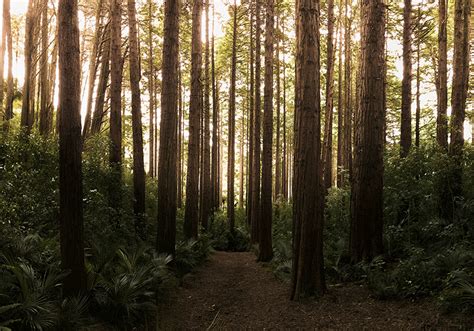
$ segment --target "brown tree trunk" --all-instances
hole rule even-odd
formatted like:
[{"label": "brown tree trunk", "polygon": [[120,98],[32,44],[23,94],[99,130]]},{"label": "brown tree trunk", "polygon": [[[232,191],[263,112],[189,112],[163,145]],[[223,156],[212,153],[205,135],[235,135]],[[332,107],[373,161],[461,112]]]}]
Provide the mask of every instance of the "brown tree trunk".
[{"label": "brown tree trunk", "polygon": [[[276,120],[276,143],[275,166],[275,180],[274,199],[276,200],[280,198],[281,192],[281,149],[280,145],[281,137],[281,120],[280,116],[281,112],[281,96],[280,73],[280,39],[277,35],[275,60],[276,58],[276,113],[277,111]],[[277,9],[276,20],[276,28],[278,34],[279,24],[279,14]]]},{"label": "brown tree trunk", "polygon": [[233,17],[233,26],[232,49],[232,55],[231,76],[229,96],[229,113],[228,122],[229,128],[228,151],[228,161],[227,184],[228,182],[227,191],[227,215],[230,231],[233,232],[235,224],[235,194],[234,190],[235,162],[235,117],[236,85],[237,45],[237,14],[238,8],[235,0],[234,0]]},{"label": "brown tree trunk", "polygon": [[[337,118],[337,160],[336,164],[337,168],[336,170],[337,178],[337,187],[340,188],[342,187],[342,176],[341,172],[342,162],[343,132],[343,73],[343,65],[342,58],[343,46],[342,39],[343,41],[342,16],[339,19],[339,24],[340,28],[339,32],[338,71],[338,95]],[[339,5],[340,10],[342,10],[343,2],[344,1],[340,0]]]},{"label": "brown tree trunk", "polygon": [[291,300],[298,300],[304,296],[321,295],[326,291],[323,255],[323,191],[321,167],[321,139],[320,128],[321,124],[320,99],[320,37],[319,32],[320,16],[318,0],[297,0],[297,51],[296,64],[297,72],[295,137],[296,141],[295,152],[295,169],[293,207],[293,256],[291,294]]},{"label": "brown tree trunk", "polygon": [[91,130],[91,135],[97,134],[100,132],[103,122],[106,110],[104,108],[105,104],[107,87],[109,79],[110,73],[110,26],[106,26],[104,30],[102,38],[101,63],[101,70],[99,75],[99,79],[97,89],[97,93],[92,121]]},{"label": "brown tree trunk", "polygon": [[254,1],[249,1],[250,26],[249,47],[250,52],[249,57],[249,131],[248,154],[248,178],[246,215],[247,217],[247,223],[250,227],[252,223],[252,192],[253,172],[254,142],[254,132],[255,134],[254,125],[254,104],[255,106],[254,98],[255,94],[254,82],[255,78],[254,61]]},{"label": "brown tree trunk", "polygon": [[189,126],[188,161],[187,172],[185,214],[184,223],[184,234],[186,238],[197,238],[198,234],[199,216],[199,167],[200,135],[200,120],[202,109],[202,92],[201,88],[202,64],[201,30],[202,0],[194,0],[193,6],[192,49],[191,90],[190,103]]},{"label": "brown tree trunk", "polygon": [[42,3],[41,41],[40,70],[40,84],[41,90],[40,111],[39,130],[42,135],[46,135],[52,132],[52,110],[50,106],[50,93],[49,88],[50,84],[48,76],[49,66],[48,67],[49,50],[48,52],[49,45],[48,22],[48,0],[44,0]]},{"label": "brown tree trunk", "polygon": [[205,5],[205,20],[206,24],[205,31],[205,36],[206,40],[205,45],[204,92],[204,104],[202,118],[203,116],[203,152],[202,156],[203,160],[202,165],[203,165],[202,174],[203,178],[202,182],[201,195],[200,223],[206,231],[208,227],[208,221],[211,214],[211,195],[210,170],[211,164],[210,157],[211,159],[210,142],[210,51],[209,28],[209,0],[206,0]]},{"label": "brown tree trunk", "polygon": [[328,7],[328,25],[327,48],[327,62],[326,85],[326,96],[324,140],[322,157],[323,163],[323,179],[324,187],[327,191],[332,185],[332,137],[333,115],[333,103],[334,69],[334,63],[335,53],[333,44],[334,26],[334,0],[329,0],[327,5]]},{"label": "brown tree trunk", "polygon": [[148,56],[149,74],[148,81],[149,103],[149,168],[148,173],[151,178],[155,177],[155,143],[154,145],[155,137],[155,126],[156,124],[154,120],[155,114],[155,93],[154,70],[154,66],[153,59],[154,61],[153,40],[153,15],[152,0],[148,0],[148,41],[147,39],[149,52]]},{"label": "brown tree trunk", "polygon": [[[417,57],[416,80],[416,103],[415,126],[415,145],[418,149],[420,146],[420,119],[421,115],[420,94],[420,44],[420,40],[418,40],[417,45],[417,52],[416,50]],[[422,16],[421,15],[419,7],[418,9],[418,17]]]},{"label": "brown tree trunk", "polygon": [[112,208],[111,220],[116,223],[119,221],[118,213],[118,209],[121,203],[121,179],[122,147],[122,75],[121,32],[121,12],[122,0],[111,0],[111,73],[110,98],[110,119],[109,136],[110,140],[109,159],[109,163],[112,174],[112,178],[109,189],[109,201]]},{"label": "brown tree trunk", "polygon": [[141,109],[140,84],[141,75],[139,49],[136,13],[136,7],[135,0],[128,0],[129,41],[129,45],[130,51],[129,55],[130,67],[130,81],[132,96],[132,120],[133,142],[133,173],[134,195],[135,230],[138,237],[145,238],[144,226],[145,202],[145,177],[143,147],[142,116]]},{"label": "brown tree trunk", "polygon": [[273,257],[272,242],[272,166],[273,124],[273,58],[274,48],[273,44],[274,26],[274,4],[273,0],[267,0],[266,5],[265,53],[265,66],[264,89],[264,111],[262,169],[262,187],[261,204],[262,208],[261,217],[261,222],[259,228],[259,253],[258,260],[264,262],[270,261]]},{"label": "brown tree trunk", "polygon": [[211,171],[212,201],[212,206],[213,210],[218,210],[220,205],[219,196],[219,135],[218,137],[219,129],[219,121],[217,92],[217,88],[215,62],[215,39],[213,31],[214,31],[214,23],[215,19],[214,14],[214,6],[213,8],[212,27],[211,50],[211,59],[212,65],[211,69],[212,81],[212,103],[213,111],[212,120],[213,124],[212,139],[212,167]]},{"label": "brown tree trunk", "polygon": [[183,159],[183,139],[184,141],[183,132],[183,107],[182,84],[182,76],[181,61],[178,65],[178,124],[177,147],[177,172],[178,170],[177,179],[177,184],[178,188],[177,195],[177,204],[178,208],[182,208],[183,202],[183,184],[183,179],[182,177],[183,173],[182,169]]},{"label": "brown tree trunk", "polygon": [[84,123],[82,136],[84,141],[87,137],[91,128],[92,118],[92,114],[93,96],[99,62],[98,56],[99,50],[99,45],[101,41],[101,35],[103,32],[103,28],[101,20],[102,14],[103,0],[99,0],[96,10],[95,25],[94,39],[93,40],[92,49],[90,57],[89,68],[88,94],[86,110],[86,115]]},{"label": "brown tree trunk", "polygon": [[452,197],[462,196],[462,160],[464,141],[464,126],[469,77],[469,62],[470,58],[469,49],[469,45],[471,5],[471,0],[455,0],[454,50],[453,67],[452,98],[451,99],[452,109],[450,133],[451,137],[449,148],[449,152],[454,162],[452,186]]},{"label": "brown tree trunk", "polygon": [[447,110],[448,100],[447,77],[447,22],[448,18],[447,14],[448,6],[448,0],[439,0],[439,6],[438,13],[439,17],[438,44],[438,77],[437,81],[438,87],[437,123],[436,135],[438,144],[447,152],[448,147],[448,127]]},{"label": "brown tree trunk", "polygon": [[352,260],[356,262],[366,259],[370,260],[381,253],[383,249],[382,235],[383,225],[383,125],[384,118],[383,99],[384,47],[385,25],[385,5],[383,0],[370,1],[366,0],[362,2],[361,14],[362,20],[361,29],[361,44],[359,102],[356,126],[354,169],[351,197],[351,222],[350,251]]},{"label": "brown tree trunk", "polygon": [[412,9],[411,0],[404,0],[404,9],[403,14],[404,18],[403,37],[403,69],[402,92],[401,126],[401,135],[400,139],[401,153],[401,157],[406,157],[409,153],[412,142],[411,133],[411,110],[412,94],[411,90],[412,70],[412,36],[411,38],[412,22],[411,16],[412,14]]},{"label": "brown tree trunk", "polygon": [[28,4],[28,8],[26,16],[25,46],[25,77],[23,89],[22,107],[21,116],[21,126],[26,133],[29,134],[33,126],[34,120],[34,114],[32,100],[34,93],[33,87],[35,74],[34,71],[34,50],[35,46],[33,43],[34,35],[37,22],[37,8],[35,0],[30,0]]},{"label": "brown tree trunk", "polygon": [[3,121],[6,118],[3,105],[4,105],[4,71],[5,57],[7,36],[7,32],[5,28],[5,25],[3,25],[1,38],[0,43],[1,41],[0,50],[0,113],[3,113]]},{"label": "brown tree trunk", "polygon": [[261,15],[261,0],[256,0],[256,10],[255,15],[256,23],[255,70],[255,91],[254,126],[254,132],[253,136],[254,140],[253,147],[254,154],[253,157],[252,174],[253,180],[251,184],[252,197],[251,216],[251,242],[254,243],[258,242],[259,236],[259,230],[258,230],[260,219],[260,164],[261,142],[260,138],[261,126],[261,95],[260,91],[261,81]]},{"label": "brown tree trunk", "polygon": [[7,87],[7,93],[5,105],[5,116],[4,129],[7,133],[9,129],[9,122],[13,117],[13,73],[12,69],[13,65],[13,49],[12,42],[11,23],[10,4],[10,0],[3,0],[3,29],[7,35],[5,40],[7,44],[8,62]]},{"label": "brown tree trunk", "polygon": [[[287,202],[288,196],[288,170],[287,172],[288,164],[287,139],[287,128],[286,95],[287,84],[286,75],[286,63],[283,63],[283,121],[283,125],[282,129],[283,133],[283,148],[282,155],[283,153],[282,162],[282,188],[281,190],[283,199]],[[282,25],[282,35],[285,36],[285,25],[283,20]],[[285,43],[283,39],[283,50],[285,50]]]},{"label": "brown tree trunk", "polygon": [[78,7],[77,0],[60,0],[58,10],[59,38],[59,106],[62,110],[59,134],[59,177],[60,211],[59,215],[60,223],[60,240],[62,269],[69,272],[63,282],[63,294],[67,297],[78,295],[87,291],[87,281],[84,258],[82,187],[82,174],[81,153],[82,149],[81,132],[80,99],[80,63],[78,13]]},{"label": "brown tree trunk", "polygon": [[352,47],[351,43],[352,17],[349,13],[349,7],[350,5],[348,0],[346,0],[345,7],[346,26],[345,29],[345,48],[344,71],[344,108],[343,147],[343,185],[348,184],[351,178],[352,172],[352,129],[353,127],[352,122],[353,118],[352,103]]},{"label": "brown tree trunk", "polygon": [[161,143],[159,149],[158,184],[159,183],[158,197],[157,236],[157,251],[161,253],[174,254],[175,250],[176,236],[176,191],[177,187],[176,172],[176,146],[178,101],[177,98],[178,83],[177,79],[178,69],[178,57],[179,53],[178,49],[179,23],[179,0],[169,0],[165,2],[164,16],[163,51],[162,76],[161,116],[160,135],[160,139]]}]

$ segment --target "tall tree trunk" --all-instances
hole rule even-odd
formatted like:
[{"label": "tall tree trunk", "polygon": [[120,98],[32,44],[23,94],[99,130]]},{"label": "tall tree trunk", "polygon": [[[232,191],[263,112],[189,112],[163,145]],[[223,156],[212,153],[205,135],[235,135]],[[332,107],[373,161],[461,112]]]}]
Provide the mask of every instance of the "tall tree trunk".
[{"label": "tall tree trunk", "polygon": [[334,69],[334,63],[335,53],[333,44],[334,26],[334,0],[329,0],[327,5],[328,7],[328,25],[327,48],[327,62],[326,85],[325,126],[322,158],[323,162],[323,179],[324,187],[327,191],[332,185],[332,132],[333,120],[333,103]]},{"label": "tall tree trunk", "polygon": [[[417,45],[417,52],[416,50],[417,57],[416,80],[416,103],[415,126],[415,145],[418,149],[420,146],[420,119],[421,115],[420,94],[420,44],[421,40],[418,40]],[[421,15],[419,7],[418,9],[418,17],[422,16]]]},{"label": "tall tree trunk", "polygon": [[91,135],[98,134],[100,131],[103,123],[106,110],[104,108],[105,104],[107,87],[109,79],[110,73],[110,38],[110,25],[104,28],[104,32],[102,37],[101,64],[101,70],[99,75],[99,79],[97,89],[97,94],[94,109],[91,128]]},{"label": "tall tree trunk", "polygon": [[383,227],[383,124],[384,117],[383,100],[384,47],[385,25],[385,5],[383,0],[376,0],[372,1],[364,0],[361,5],[362,28],[361,33],[361,43],[359,103],[356,125],[354,171],[351,195],[351,222],[350,251],[352,260],[356,262],[366,259],[370,260],[381,253],[383,249],[382,233]]},{"label": "tall tree trunk", "polygon": [[[283,153],[282,164],[282,187],[281,191],[284,200],[287,201],[288,197],[288,170],[287,172],[288,164],[287,139],[287,128],[286,93],[287,86],[286,73],[286,64],[287,63],[283,62],[283,125],[282,129],[283,133],[283,150],[282,155]],[[285,36],[285,24],[283,19],[282,26],[282,35]],[[284,51],[283,58],[285,58],[285,42],[283,38],[283,43],[282,47]]]},{"label": "tall tree trunk", "polygon": [[165,3],[164,15],[165,14],[164,22],[163,47],[161,113],[160,138],[161,143],[159,149],[158,182],[160,186],[158,192],[158,212],[157,251],[161,253],[175,254],[176,232],[176,214],[177,210],[176,201],[177,188],[176,171],[176,139],[178,103],[177,97],[178,83],[177,79],[178,69],[178,57],[179,53],[178,49],[179,23],[179,0],[167,0]]},{"label": "tall tree trunk", "polygon": [[321,124],[320,99],[320,37],[319,32],[320,16],[318,0],[298,0],[296,9],[297,19],[297,47],[296,66],[297,70],[295,140],[296,138],[295,155],[295,169],[293,207],[293,257],[291,291],[291,300],[298,300],[303,296],[321,295],[326,291],[323,255],[323,191],[321,171],[321,138],[320,129]]},{"label": "tall tree trunk", "polygon": [[343,150],[343,185],[346,185],[350,179],[352,174],[352,129],[353,127],[352,122],[353,118],[352,103],[352,47],[351,43],[352,29],[352,17],[349,13],[349,9],[350,5],[348,0],[345,1],[345,18],[346,16],[345,25],[346,23],[345,32],[345,48],[344,71],[344,107]]},{"label": "tall tree trunk", "polygon": [[82,177],[82,160],[81,153],[82,149],[81,132],[80,99],[80,53],[79,42],[78,9],[77,0],[60,0],[58,10],[59,40],[59,106],[62,110],[59,134],[59,180],[60,210],[59,214],[60,226],[61,267],[68,272],[63,282],[63,296],[70,297],[84,293],[87,289],[87,281],[84,257],[83,220],[83,211],[82,200],[83,196]]},{"label": "tall tree trunk", "polygon": [[198,234],[199,214],[199,162],[200,140],[200,121],[202,109],[202,92],[201,88],[202,64],[201,30],[202,0],[194,0],[193,7],[192,48],[191,90],[190,103],[189,126],[188,159],[186,189],[185,217],[184,222],[184,234],[186,238],[197,238]]},{"label": "tall tree trunk", "polygon": [[261,217],[261,223],[259,229],[259,253],[258,260],[266,262],[271,260],[273,256],[272,245],[272,165],[273,127],[273,59],[274,47],[273,43],[274,27],[274,0],[267,0],[266,5],[265,53],[265,67],[264,90],[264,121],[262,167],[262,187],[261,204],[262,208]]},{"label": "tall tree trunk", "polygon": [[247,204],[246,217],[247,215],[247,223],[250,227],[252,223],[252,194],[253,172],[254,142],[254,135],[255,131],[254,126],[255,109],[254,108],[255,103],[254,101],[255,91],[254,84],[255,80],[254,59],[254,1],[249,1],[250,25],[250,30],[249,47],[250,51],[249,58],[249,97],[249,125],[248,170]]},{"label": "tall tree trunk", "polygon": [[4,23],[2,30],[0,50],[0,113],[3,113],[3,120],[7,119],[6,118],[3,105],[4,105],[4,72],[5,56],[7,40],[7,30],[5,29],[5,25]]},{"label": "tall tree trunk", "polygon": [[122,0],[111,0],[111,73],[110,100],[110,119],[109,136],[110,140],[109,159],[109,163],[113,178],[110,184],[109,191],[110,206],[113,210],[111,217],[112,222],[117,223],[119,219],[118,214],[118,209],[121,203],[121,179],[122,147],[122,73],[121,32],[121,12]]},{"label": "tall tree trunk", "polygon": [[130,51],[129,55],[130,67],[130,81],[132,96],[132,120],[133,142],[133,173],[134,195],[135,230],[138,237],[145,238],[144,224],[145,204],[145,175],[144,164],[143,141],[140,84],[141,74],[138,37],[136,14],[136,7],[135,0],[128,0],[129,41],[129,45]]},{"label": "tall tree trunk", "polygon": [[447,24],[448,18],[447,14],[448,8],[448,0],[439,0],[438,16],[439,21],[438,40],[438,77],[437,81],[438,87],[437,123],[436,135],[438,144],[446,151],[448,148],[448,127],[447,110],[448,100],[447,77]]},{"label": "tall tree trunk", "polygon": [[214,25],[215,18],[214,13],[214,6],[213,4],[212,27],[211,50],[211,59],[212,65],[211,69],[212,81],[212,103],[213,111],[212,120],[213,124],[212,141],[212,165],[211,174],[212,196],[212,206],[213,210],[217,210],[220,206],[219,197],[219,138],[218,134],[219,130],[219,123],[217,91],[216,79],[215,58],[215,48]]},{"label": "tall tree trunk", "polygon": [[96,8],[95,27],[94,37],[92,47],[89,63],[89,77],[87,98],[86,115],[82,134],[83,140],[87,137],[91,128],[92,118],[92,114],[93,96],[99,62],[98,56],[99,52],[99,48],[101,40],[101,35],[103,32],[103,28],[101,20],[102,14],[103,0],[99,0]]},{"label": "tall tree trunk", "polygon": [[411,110],[412,94],[411,90],[412,72],[412,38],[411,34],[412,28],[412,21],[411,17],[412,13],[412,9],[411,0],[404,0],[404,9],[403,14],[404,18],[403,35],[403,69],[402,92],[401,126],[401,135],[400,139],[401,153],[401,157],[406,157],[409,153],[412,142],[411,133]]},{"label": "tall tree trunk", "polygon": [[12,40],[11,23],[10,4],[10,0],[3,0],[3,29],[7,35],[5,40],[7,44],[8,62],[7,85],[7,93],[5,105],[5,116],[4,129],[7,133],[9,129],[9,122],[13,117],[13,69],[12,71],[13,63],[13,51]]},{"label": "tall tree trunk", "polygon": [[30,0],[28,4],[28,8],[26,16],[25,48],[25,76],[23,90],[21,118],[21,126],[25,131],[25,133],[30,134],[34,121],[33,117],[34,113],[32,110],[34,106],[31,102],[32,100],[34,81],[35,74],[33,69],[34,67],[34,57],[33,59],[35,45],[33,43],[34,35],[37,22],[37,15],[36,0]]},{"label": "tall tree trunk", "polygon": [[[343,45],[342,39],[343,41],[342,16],[339,19],[339,24],[340,28],[339,33],[339,40],[338,63],[338,95],[337,118],[337,163],[337,168],[336,172],[337,176],[337,187],[340,188],[342,187],[342,176],[341,172],[342,162],[343,132],[343,89],[343,63],[342,59]],[[341,13],[342,10],[343,2],[344,1],[340,0],[339,5],[339,9]]]},{"label": "tall tree trunk", "polygon": [[232,49],[232,55],[231,76],[229,96],[229,114],[228,123],[229,127],[228,150],[228,164],[227,181],[228,185],[227,190],[227,215],[230,231],[233,232],[235,223],[235,213],[234,209],[235,199],[234,186],[235,164],[235,130],[236,86],[237,44],[237,13],[238,9],[236,0],[234,0],[233,17],[233,26]]},{"label": "tall tree trunk", "polygon": [[[280,116],[281,112],[281,96],[280,73],[280,38],[277,34],[276,49],[275,60],[276,58],[276,109],[277,113],[276,120],[276,144],[275,167],[275,182],[274,197],[276,201],[281,195],[281,150],[280,146],[281,136],[281,120]],[[276,21],[277,32],[278,34],[279,24],[279,12],[277,8]]]},{"label": "tall tree trunk", "polygon": [[201,193],[201,204],[200,214],[202,227],[207,230],[209,218],[211,214],[211,196],[210,169],[211,165],[210,160],[211,156],[210,145],[210,51],[209,28],[209,0],[206,0],[205,5],[205,48],[204,97],[204,104],[202,118],[203,116],[203,152],[202,156],[203,160],[202,166],[203,164],[202,175],[203,177]]},{"label": "tall tree trunk", "polygon": [[51,133],[52,125],[52,110],[50,106],[50,94],[49,87],[50,85],[48,75],[49,68],[48,63],[49,54],[48,50],[49,46],[48,19],[48,0],[43,0],[42,6],[41,41],[42,45],[41,49],[40,64],[40,78],[41,96],[39,129],[40,133],[44,135]]},{"label": "tall tree trunk", "polygon": [[252,205],[251,209],[252,213],[251,220],[251,243],[257,243],[259,238],[258,234],[259,232],[260,212],[260,163],[261,143],[260,139],[261,125],[261,95],[260,91],[261,83],[261,15],[261,0],[256,0],[256,11],[255,15],[256,23],[255,66],[255,91],[254,126],[254,130],[253,139],[254,137],[253,149],[254,153],[253,157],[252,174],[253,180],[251,184],[252,196]]},{"label": "tall tree trunk", "polygon": [[153,28],[152,21],[153,23],[153,13],[152,0],[148,0],[148,41],[147,39],[149,52],[148,56],[149,74],[148,81],[149,103],[149,169],[148,173],[150,177],[155,177],[155,143],[155,123],[154,119],[155,115],[155,92],[154,71]]},{"label": "tall tree trunk", "polygon": [[184,141],[183,132],[183,108],[182,83],[182,76],[181,61],[178,65],[178,123],[177,146],[177,172],[178,170],[177,179],[177,184],[178,188],[177,195],[177,204],[178,208],[182,208],[183,202],[183,189],[182,185],[183,181],[182,175],[183,173],[182,169],[183,159],[183,139]]},{"label": "tall tree trunk", "polygon": [[470,58],[469,49],[469,45],[471,5],[471,0],[455,0],[454,50],[453,67],[452,98],[451,100],[452,108],[452,115],[450,131],[451,137],[449,148],[449,152],[454,162],[452,186],[452,193],[453,197],[462,196],[462,160],[464,141],[464,126],[469,77],[469,62]]}]

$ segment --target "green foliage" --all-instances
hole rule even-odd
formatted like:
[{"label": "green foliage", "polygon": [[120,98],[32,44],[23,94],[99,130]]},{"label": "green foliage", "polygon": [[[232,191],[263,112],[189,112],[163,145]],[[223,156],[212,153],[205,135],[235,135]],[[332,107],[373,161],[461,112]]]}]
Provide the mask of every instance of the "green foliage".
[{"label": "green foliage", "polygon": [[220,251],[232,251],[239,252],[248,251],[250,248],[250,237],[245,217],[245,211],[242,209],[237,209],[236,212],[235,228],[233,232],[229,230],[227,219],[226,211],[218,211],[213,215],[208,232],[211,239],[211,244],[214,249]]}]

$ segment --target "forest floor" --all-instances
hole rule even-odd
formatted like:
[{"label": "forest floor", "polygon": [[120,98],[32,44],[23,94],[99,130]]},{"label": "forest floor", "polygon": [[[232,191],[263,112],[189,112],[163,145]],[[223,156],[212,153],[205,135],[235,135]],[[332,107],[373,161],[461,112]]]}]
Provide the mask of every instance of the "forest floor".
[{"label": "forest floor", "polygon": [[374,299],[364,285],[348,284],[329,286],[328,294],[319,300],[310,300],[300,303],[289,301],[289,285],[275,278],[271,270],[255,262],[255,255],[249,252],[239,253],[216,252],[211,256],[209,261],[185,278],[176,293],[171,296],[168,301],[160,305],[158,311],[158,330],[181,329],[217,330],[228,329],[387,329],[391,330],[420,329],[456,329],[474,326],[474,319],[464,316],[445,315],[441,314],[433,298],[414,301],[383,301]]}]

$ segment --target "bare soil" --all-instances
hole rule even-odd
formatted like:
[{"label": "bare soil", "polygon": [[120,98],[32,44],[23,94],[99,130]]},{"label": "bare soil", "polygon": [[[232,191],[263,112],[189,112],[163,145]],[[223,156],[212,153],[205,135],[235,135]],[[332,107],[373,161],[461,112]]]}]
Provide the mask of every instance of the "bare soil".
[{"label": "bare soil", "polygon": [[419,329],[463,329],[474,328],[474,318],[465,316],[442,315],[433,300],[403,301],[383,301],[374,299],[365,286],[354,284],[330,286],[327,295],[318,300],[308,300],[304,302],[293,302],[289,300],[289,285],[275,278],[270,269],[255,262],[254,253],[238,253],[216,252],[211,256],[210,260],[184,279],[181,287],[164,303],[159,306],[158,315],[158,329],[163,330],[188,329],[208,330],[251,329],[381,329],[396,330]]}]

